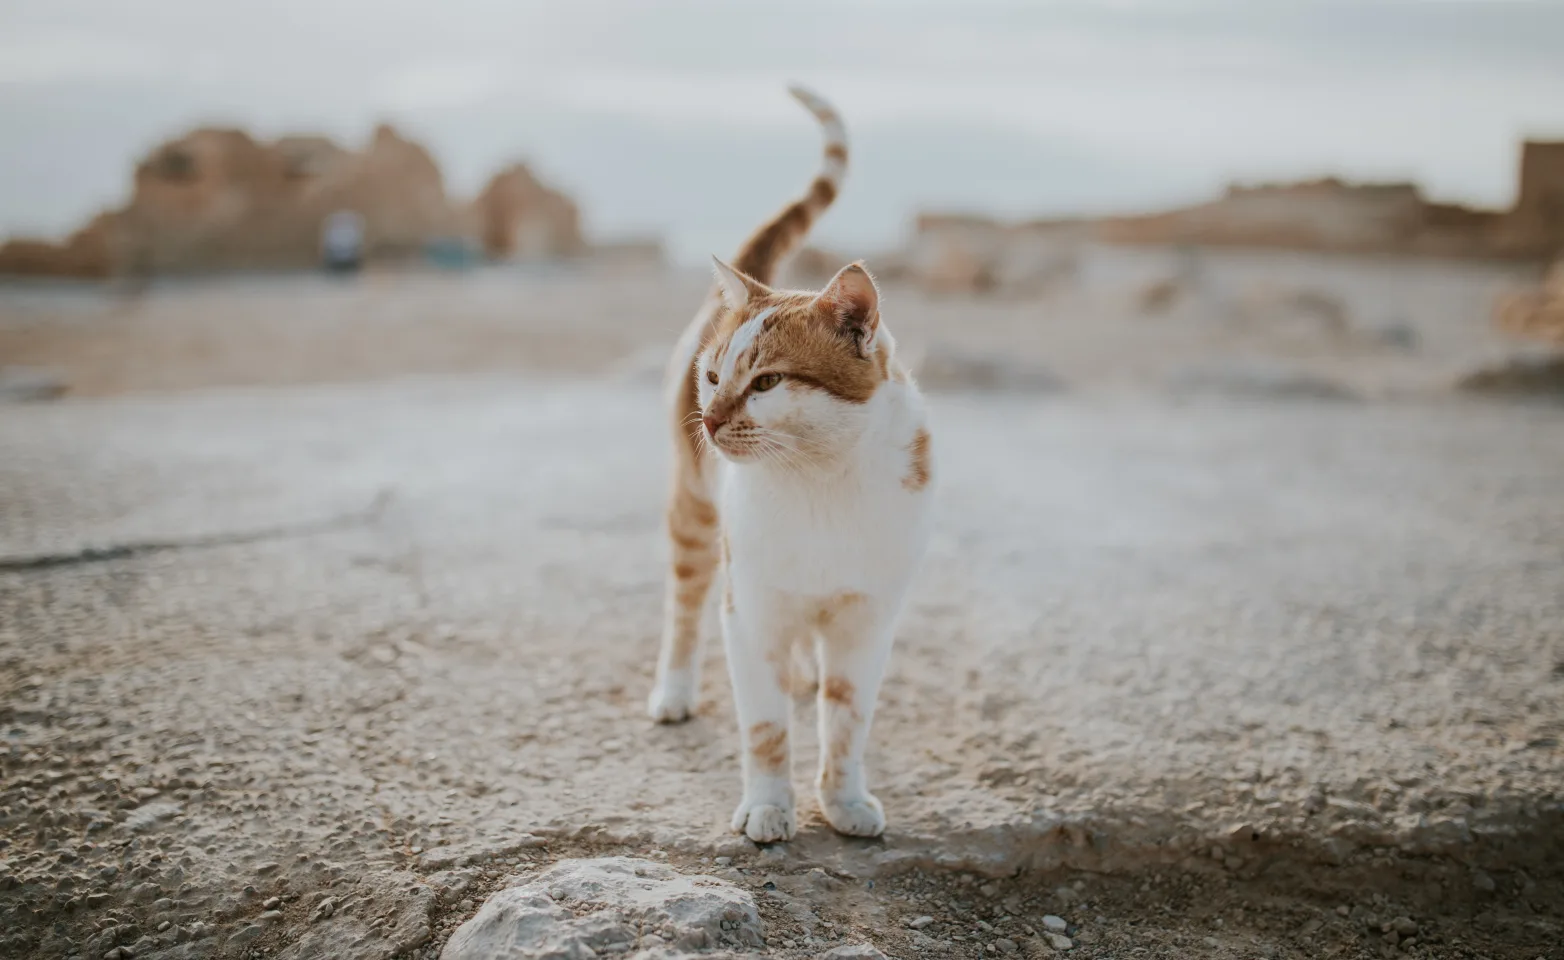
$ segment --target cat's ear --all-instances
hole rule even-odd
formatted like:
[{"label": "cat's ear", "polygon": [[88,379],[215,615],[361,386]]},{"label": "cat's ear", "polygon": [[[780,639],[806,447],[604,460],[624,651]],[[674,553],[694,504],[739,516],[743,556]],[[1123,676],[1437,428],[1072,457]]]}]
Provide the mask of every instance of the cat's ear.
[{"label": "cat's ear", "polygon": [[731,309],[738,309],[744,306],[749,300],[770,293],[769,289],[759,282],[738,271],[713,255],[714,273],[725,304]]},{"label": "cat's ear", "polygon": [[867,358],[872,352],[879,323],[879,291],[874,281],[860,260],[842,268],[817,298],[816,303],[819,309],[826,313],[842,334],[853,340],[861,357]]}]

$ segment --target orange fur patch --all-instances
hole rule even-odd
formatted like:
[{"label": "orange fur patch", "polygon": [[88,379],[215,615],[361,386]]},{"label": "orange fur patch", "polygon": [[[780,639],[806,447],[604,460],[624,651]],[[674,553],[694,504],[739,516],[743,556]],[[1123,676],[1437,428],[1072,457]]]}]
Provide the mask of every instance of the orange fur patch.
[{"label": "orange fur patch", "polygon": [[915,492],[924,489],[927,485],[931,475],[930,452],[930,433],[925,429],[919,428],[907,448],[910,456],[908,472],[902,481],[904,488]]},{"label": "orange fur patch", "polygon": [[866,594],[854,591],[845,591],[827,598],[820,606],[815,616],[816,626],[824,630],[836,623],[844,614],[868,600]]},{"label": "orange fur patch", "polygon": [[822,688],[822,696],[827,701],[851,709],[853,704],[853,698],[856,692],[854,685],[844,677],[832,677],[827,679]]},{"label": "orange fur patch", "polygon": [[788,758],[788,732],[784,726],[767,721],[756,724],[750,728],[750,754],[761,768],[768,771],[781,771],[786,765]]},{"label": "orange fur patch", "polygon": [[747,304],[743,310],[727,311],[715,329],[714,365],[722,366],[734,331],[762,310],[775,308],[749,350],[735,359],[732,377],[721,385],[709,408],[713,415],[726,420],[742,408],[751,374],[781,373],[798,385],[827,392],[845,403],[866,403],[889,377],[889,359],[882,345],[867,358],[859,356],[854,340],[842,330],[831,305],[818,302],[813,294],[773,293]]}]

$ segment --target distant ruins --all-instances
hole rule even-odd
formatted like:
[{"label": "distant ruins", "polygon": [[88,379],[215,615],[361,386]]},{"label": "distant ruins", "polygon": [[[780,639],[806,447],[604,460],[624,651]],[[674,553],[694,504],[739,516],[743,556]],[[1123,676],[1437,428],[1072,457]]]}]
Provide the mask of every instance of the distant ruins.
[{"label": "distant ruins", "polygon": [[0,274],[88,278],[212,272],[225,270],[306,268],[318,264],[321,226],[334,210],[355,210],[364,220],[365,256],[372,262],[414,259],[433,243],[455,241],[482,248],[492,258],[572,256],[585,250],[577,208],[569,198],[541,184],[523,165],[502,170],[472,204],[457,203],[447,195],[439,168],[425,149],[382,124],[362,151],[346,150],[325,137],[289,136],[265,144],[236,129],[199,129],[155,148],[135,169],[132,198],[125,207],[100,214],[61,243],[21,239],[0,246]]},{"label": "distant ruins", "polygon": [[1020,291],[1043,284],[1069,266],[1070,251],[1083,240],[1130,245],[1209,246],[1289,249],[1358,254],[1386,254],[1542,261],[1564,254],[1564,142],[1524,142],[1522,149],[1517,197],[1508,211],[1484,210],[1428,201],[1414,183],[1353,184],[1332,178],[1293,184],[1230,187],[1222,197],[1205,204],[1158,214],[1088,219],[1004,223],[987,217],[952,214],[921,215],[909,244],[896,256],[896,267],[935,291]]},{"label": "distant ruins", "polygon": [[1352,252],[1540,260],[1564,250],[1564,142],[1524,142],[1516,201],[1508,211],[1490,211],[1428,201],[1414,183],[1350,184],[1333,178],[1288,185],[1233,186],[1215,202],[1157,215],[1114,218],[1101,222],[1099,236],[1108,242],[1253,246]]}]

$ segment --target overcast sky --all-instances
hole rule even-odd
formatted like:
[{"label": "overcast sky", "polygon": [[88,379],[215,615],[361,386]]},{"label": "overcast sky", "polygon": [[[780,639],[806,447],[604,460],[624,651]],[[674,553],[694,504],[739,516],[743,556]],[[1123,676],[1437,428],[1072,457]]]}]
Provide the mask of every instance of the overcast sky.
[{"label": "overcast sky", "polygon": [[198,123],[240,124],[264,135],[317,130],[357,144],[384,118],[433,149],[454,192],[474,193],[488,173],[510,159],[525,159],[580,200],[593,233],[665,232],[683,257],[730,250],[747,228],[806,181],[819,148],[812,122],[783,92],[787,80],[803,80],[835,100],[847,119],[855,157],[843,199],[822,227],[822,241],[863,249],[890,243],[918,207],[973,209],[1018,216],[1141,209],[1196,200],[1230,179],[1292,178],[1334,172],[1358,178],[1416,178],[1437,197],[1501,206],[1512,199],[1519,137],[1564,138],[1564,2],[1472,0],[986,2],[982,0],[748,3],[735,0],[420,0],[0,0],[0,233],[63,233],[99,208],[125,199],[132,160],[168,135]]}]

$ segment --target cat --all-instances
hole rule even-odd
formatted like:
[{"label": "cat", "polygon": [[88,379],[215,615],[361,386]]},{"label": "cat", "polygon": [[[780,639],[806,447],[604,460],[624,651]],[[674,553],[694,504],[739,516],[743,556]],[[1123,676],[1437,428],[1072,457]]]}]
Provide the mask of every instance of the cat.
[{"label": "cat", "polygon": [[912,378],[897,359],[895,341],[881,318],[878,286],[861,261],[848,264],[819,292],[780,291],[769,286],[777,267],[834,199],[848,162],[844,128],[833,107],[804,88],[790,92],[819,120],[825,134],[824,165],[803,197],[785,207],[746,241],[730,265],[714,257],[714,290],[679,340],[669,367],[667,396],[674,451],[667,526],[671,549],[664,631],[649,711],[660,723],[686,720],[697,705],[700,619],[715,573],[722,570],[721,623],[742,743],[743,798],[732,817],[732,829],[762,843],[791,839],[797,828],[789,736],[793,697],[817,696],[821,753],[816,792],[825,821],[843,835],[878,836],[886,826],[881,802],[869,791],[862,760],[897,617],[928,540],[935,470],[924,402]]}]

